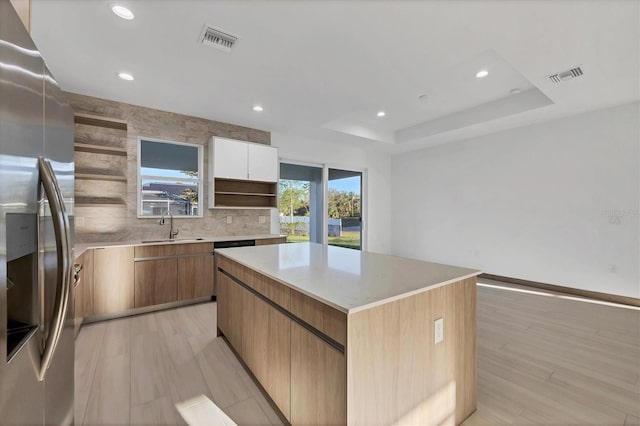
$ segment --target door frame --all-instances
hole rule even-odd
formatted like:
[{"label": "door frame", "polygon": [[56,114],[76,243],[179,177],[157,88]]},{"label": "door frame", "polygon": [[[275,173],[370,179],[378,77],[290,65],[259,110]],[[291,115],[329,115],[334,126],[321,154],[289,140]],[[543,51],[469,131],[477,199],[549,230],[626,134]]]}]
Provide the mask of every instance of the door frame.
[{"label": "door frame", "polygon": [[[319,163],[296,159],[289,157],[281,157],[278,164],[283,163],[304,166],[322,168],[323,194],[322,207],[323,213],[321,217],[323,233],[322,244],[328,247],[328,194],[329,182],[328,177],[329,173],[329,169],[335,169],[361,173],[361,192],[360,197],[361,207],[361,232],[360,251],[366,251],[368,240],[368,228],[367,224],[368,216],[368,169],[342,165],[341,164],[329,162],[325,163]],[[276,217],[272,216],[272,223],[276,220],[279,234],[279,209],[274,209]],[[272,226],[272,233],[274,230],[273,224]]]},{"label": "door frame", "polygon": [[368,227],[366,226],[367,220],[368,210],[366,202],[367,201],[368,179],[368,172],[367,168],[358,168],[354,167],[337,165],[332,163],[326,163],[323,171],[324,191],[324,205],[325,229],[323,241],[323,245],[328,245],[328,194],[329,178],[328,180],[329,169],[343,170],[352,172],[361,173],[361,192],[360,196],[361,222],[361,232],[360,251],[366,251],[367,245],[367,241]]}]

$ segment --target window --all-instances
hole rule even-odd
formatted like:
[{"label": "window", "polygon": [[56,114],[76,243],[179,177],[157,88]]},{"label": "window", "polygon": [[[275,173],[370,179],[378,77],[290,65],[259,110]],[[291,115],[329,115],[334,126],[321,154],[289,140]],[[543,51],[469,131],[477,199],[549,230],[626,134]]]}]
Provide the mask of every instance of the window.
[{"label": "window", "polygon": [[202,191],[202,145],[155,140],[146,138],[138,138],[138,217],[158,217],[168,210],[175,216],[190,217],[202,217],[201,209],[202,203],[200,195]]},{"label": "window", "polygon": [[283,161],[280,164],[279,206],[280,233],[287,235],[287,242],[310,242],[333,245],[360,250],[363,248],[362,204],[364,173],[359,171],[330,168],[325,165],[314,165]]}]

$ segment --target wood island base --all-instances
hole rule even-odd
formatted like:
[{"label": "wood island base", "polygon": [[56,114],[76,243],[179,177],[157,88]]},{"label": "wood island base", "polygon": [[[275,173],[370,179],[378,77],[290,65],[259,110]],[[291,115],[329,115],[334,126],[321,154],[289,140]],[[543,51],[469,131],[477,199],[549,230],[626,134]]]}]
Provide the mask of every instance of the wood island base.
[{"label": "wood island base", "polygon": [[[290,424],[339,424],[362,425],[416,424],[460,424],[476,410],[476,276],[466,277],[361,309],[344,312],[298,290],[293,283],[283,283],[217,252],[216,279],[218,286],[218,334],[224,336],[233,350]],[[444,322],[442,343],[435,343],[434,321],[441,318]]]}]

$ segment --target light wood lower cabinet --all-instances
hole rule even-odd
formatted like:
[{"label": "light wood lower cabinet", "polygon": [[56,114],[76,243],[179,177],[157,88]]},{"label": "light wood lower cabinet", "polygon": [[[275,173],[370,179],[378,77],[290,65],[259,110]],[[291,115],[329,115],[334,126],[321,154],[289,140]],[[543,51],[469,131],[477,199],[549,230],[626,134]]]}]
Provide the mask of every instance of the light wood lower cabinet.
[{"label": "light wood lower cabinet", "polygon": [[134,249],[132,245],[125,247],[117,247],[94,249],[94,295],[93,299],[94,315],[99,315],[115,313],[125,311],[134,307]]},{"label": "light wood lower cabinet", "polygon": [[[218,327],[281,412],[293,424],[346,424],[346,365],[344,353],[336,348],[340,343],[329,344],[324,339],[331,340],[329,336],[319,337],[297,323],[302,319],[283,306],[288,306],[289,294],[277,303],[257,289],[270,293],[270,287],[263,284],[264,277],[254,272],[249,274],[242,267],[221,256],[217,266],[226,272],[217,271],[216,276],[218,284]],[[300,313],[312,313],[318,324],[330,324],[329,318],[336,316],[323,311],[316,312],[301,304]],[[236,277],[235,273],[250,281],[251,285]],[[234,272],[234,280],[226,275]],[[335,331],[341,327],[330,327]],[[345,326],[345,318],[341,324]]]},{"label": "light wood lower cabinet", "polygon": [[346,410],[346,366],[345,355],[328,344],[296,323],[291,324],[291,407],[290,422],[294,425],[308,425],[312,424],[333,425],[346,424],[347,415]]},{"label": "light wood lower cabinet", "polygon": [[172,244],[152,246],[135,246],[135,280],[136,284],[135,303],[136,308],[172,302],[189,300],[213,296],[213,243],[195,243],[193,244]]},{"label": "light wood lower cabinet", "polygon": [[242,294],[242,358],[286,418],[290,418],[290,406],[291,388],[290,377],[291,373],[290,354],[290,338],[291,320],[286,316],[250,292],[241,288]]},{"label": "light wood lower cabinet", "polygon": [[82,292],[82,296],[80,299],[80,306],[82,318],[94,315],[94,249],[88,249],[83,255],[83,269],[81,272],[81,281],[83,289]]},{"label": "light wood lower cabinet", "polygon": [[256,239],[255,241],[255,245],[257,246],[264,245],[281,244],[286,243],[286,237],[277,237],[273,238],[261,239]]},{"label": "light wood lower cabinet", "polygon": [[217,297],[218,303],[217,321],[220,332],[225,335],[232,347],[242,356],[242,344],[243,292],[246,291],[236,284],[229,278],[221,273],[217,277],[218,293]]},{"label": "light wood lower cabinet", "polygon": [[93,315],[93,272],[94,254],[92,249],[88,249],[79,257],[74,261],[74,268],[79,267],[82,269],[78,272],[78,277],[77,282],[74,282],[74,302],[75,334],[77,334],[84,318]]},{"label": "light wood lower cabinet", "polygon": [[134,307],[137,308],[177,301],[178,289],[178,259],[164,259],[162,260],[152,260],[135,263],[135,288]]},{"label": "light wood lower cabinet", "polygon": [[213,279],[214,269],[213,254],[201,256],[181,258],[177,259],[177,281],[178,295],[177,300],[181,301],[205,297],[209,297],[213,295]]},{"label": "light wood lower cabinet", "polygon": [[[219,253],[217,277],[221,284],[218,305],[219,328],[276,405],[292,425],[324,425],[347,424],[357,425],[398,424],[461,424],[476,409],[476,277],[466,278],[347,314],[298,292],[294,287],[278,302],[266,295],[271,287],[265,284],[272,279]],[[433,323],[441,317],[445,324],[442,342],[435,343]]]}]

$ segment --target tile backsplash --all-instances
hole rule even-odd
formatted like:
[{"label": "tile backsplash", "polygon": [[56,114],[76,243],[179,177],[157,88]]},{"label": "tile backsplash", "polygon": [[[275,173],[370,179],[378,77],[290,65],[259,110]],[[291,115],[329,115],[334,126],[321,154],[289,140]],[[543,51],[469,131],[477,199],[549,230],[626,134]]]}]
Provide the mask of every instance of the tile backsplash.
[{"label": "tile backsplash", "polygon": [[[169,224],[159,225],[158,219],[137,217],[137,141],[140,136],[158,139],[199,144],[204,145],[204,176],[207,176],[207,143],[213,135],[259,143],[270,144],[270,133],[264,131],[116,102],[68,93],[69,101],[76,112],[102,117],[127,121],[127,130],[121,132],[76,123],[76,142],[125,148],[126,156],[116,157],[105,154],[76,152],[76,175],[81,169],[104,170],[107,174],[119,169],[126,178],[119,181],[76,179],[75,200],[75,242],[80,243],[130,241],[169,238]],[[236,235],[265,234],[270,232],[270,211],[261,209],[203,209],[203,218],[174,218],[174,227],[180,230],[178,238]],[[201,206],[206,206],[207,183],[205,179]],[[264,223],[260,223],[260,216],[266,216]],[[230,215],[231,223],[226,222]],[[104,199],[111,201],[103,204]]]}]

